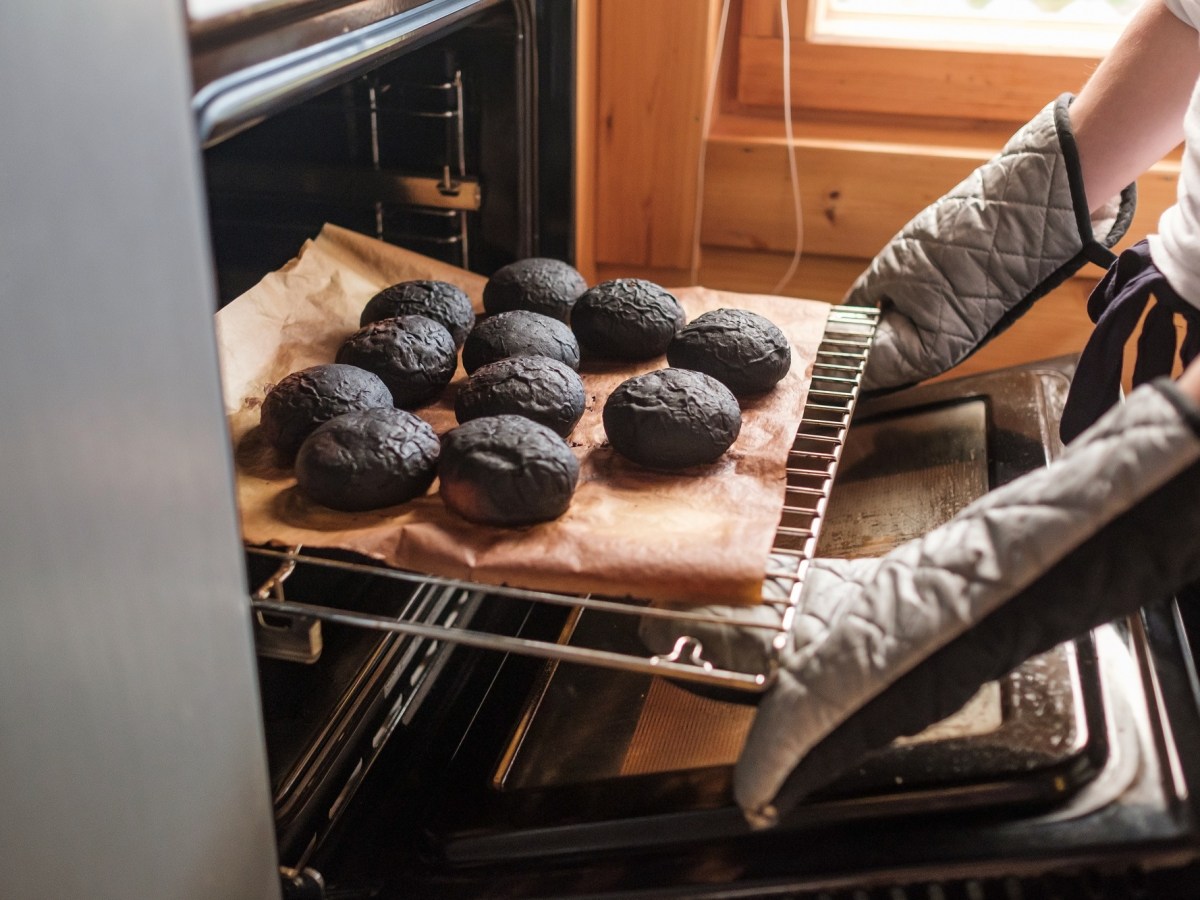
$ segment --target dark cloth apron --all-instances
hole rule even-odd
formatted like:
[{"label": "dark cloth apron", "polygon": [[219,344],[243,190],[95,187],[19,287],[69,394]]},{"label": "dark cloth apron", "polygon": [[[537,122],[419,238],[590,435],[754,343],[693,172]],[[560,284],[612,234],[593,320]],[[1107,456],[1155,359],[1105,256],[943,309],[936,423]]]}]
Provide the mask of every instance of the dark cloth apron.
[{"label": "dark cloth apron", "polygon": [[1060,423],[1060,434],[1064,443],[1069,442],[1093,423],[1119,399],[1123,366],[1123,350],[1152,298],[1156,301],[1146,315],[1138,341],[1132,381],[1134,386],[1171,373],[1176,353],[1177,333],[1172,317],[1179,313],[1187,323],[1185,337],[1178,349],[1179,359],[1185,367],[1200,352],[1200,311],[1179,296],[1151,261],[1148,242],[1143,240],[1121,254],[1090,295],[1087,306],[1089,316],[1096,326],[1079,359]]}]

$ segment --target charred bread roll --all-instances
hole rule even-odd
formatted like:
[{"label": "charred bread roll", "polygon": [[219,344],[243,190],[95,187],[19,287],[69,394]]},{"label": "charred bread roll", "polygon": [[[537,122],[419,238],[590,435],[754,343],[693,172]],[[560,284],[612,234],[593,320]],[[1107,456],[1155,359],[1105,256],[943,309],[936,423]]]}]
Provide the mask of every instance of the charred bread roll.
[{"label": "charred bread roll", "polygon": [[618,359],[643,360],[661,355],[685,323],[685,312],[675,297],[656,284],[640,279],[618,279],[600,283],[586,291],[576,302],[572,312],[571,325],[582,348],[599,356]]},{"label": "charred bread roll", "polygon": [[565,441],[551,429],[522,416],[500,415],[470,420],[444,435],[439,465],[440,493],[446,507],[474,523],[502,526],[518,526],[552,520],[563,514],[569,505],[579,477],[579,462]]},{"label": "charred bread roll", "polygon": [[475,313],[470,299],[465,292],[456,286],[446,282],[430,280],[410,280],[391,285],[373,296],[364,307],[360,319],[360,327],[383,319],[406,315],[421,315],[439,322],[449,331],[457,347],[461,347],[475,322]]},{"label": "charred bread roll", "polygon": [[457,365],[456,347],[448,330],[438,322],[421,315],[403,315],[374,322],[361,329],[346,340],[336,355],[336,362],[358,366],[378,375],[391,391],[396,407],[407,409],[414,408],[436,396],[451,381]]},{"label": "charred bread roll", "polygon": [[504,266],[496,271],[487,282],[483,295],[484,310],[491,314],[523,309],[549,316],[565,323],[569,321],[572,307],[576,300],[588,287],[583,277],[573,266],[559,260],[547,258],[526,258]]},{"label": "charred bread roll", "polygon": [[361,511],[399,504],[425,494],[435,477],[440,443],[431,426],[410,412],[389,408],[347,413],[321,424],[302,444],[296,460],[296,476],[299,489],[314,502],[337,510]]},{"label": "charred bread roll", "polygon": [[260,410],[261,423],[266,439],[288,462],[292,461],[304,440],[321,424],[341,414],[374,408],[389,408],[393,406],[393,398],[385,383],[376,375],[356,366],[332,363],[314,366],[294,372],[284,378],[267,393]]},{"label": "charred bread roll", "polygon": [[704,372],[720,381],[738,396],[756,394],[768,391],[786,375],[791,365],[791,347],[784,333],[769,319],[748,310],[722,308],[702,314],[684,327],[667,348],[667,358],[670,366]]},{"label": "charred bread roll", "polygon": [[575,371],[561,361],[539,356],[519,356],[501,360],[479,367],[455,395],[455,413],[459,423],[487,416],[507,414],[521,415],[550,428],[565,438],[583,415],[586,400],[583,382]]},{"label": "charred bread roll", "polygon": [[573,369],[579,369],[579,346],[570,328],[562,322],[544,315],[525,310],[516,310],[491,316],[478,323],[464,343],[462,354],[463,366],[469,375],[482,366],[506,358],[520,356],[542,356],[558,360]]},{"label": "charred bread roll", "polygon": [[617,452],[639,465],[656,469],[678,469],[715,461],[732,445],[740,432],[741,422],[740,408],[734,395],[717,380],[703,373],[685,369],[661,369],[625,380],[610,394],[603,411],[603,422],[609,442]]}]

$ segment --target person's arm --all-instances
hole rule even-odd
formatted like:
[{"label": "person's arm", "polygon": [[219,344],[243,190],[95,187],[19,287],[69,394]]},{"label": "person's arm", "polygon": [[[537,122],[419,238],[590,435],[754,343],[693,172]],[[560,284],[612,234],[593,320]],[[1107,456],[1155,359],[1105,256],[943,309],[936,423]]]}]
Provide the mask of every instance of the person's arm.
[{"label": "person's arm", "polygon": [[[1163,380],[1139,388],[1073,442],[1054,463],[988,493],[939,528],[876,559],[811,561],[791,630],[792,643],[780,655],[777,682],[763,698],[735,773],[735,796],[753,824],[768,825],[869,751],[919,730],[959,708],[985,682],[1000,677],[1032,655],[1172,593],[1200,576],[1200,366],[1197,359],[1175,383]],[[1127,31],[1113,57],[1090,81],[1082,110],[1056,105],[1043,141],[1022,141],[1019,153],[1033,163],[1016,176],[1038,177],[1040,160],[1053,158],[1055,175],[1044,179],[1048,209],[1062,204],[1054,195],[1065,156],[1074,160],[1069,198],[1078,222],[1084,192],[1101,200],[1167,152],[1181,132],[1183,109],[1200,63],[1197,34],[1155,0]],[[914,367],[924,363],[914,334],[941,350],[929,327],[946,325],[945,308],[923,317],[918,304],[956,300],[952,277],[949,292],[929,300],[946,272],[908,272],[917,287],[908,311],[891,306],[892,335],[913,352]],[[723,665],[761,671],[772,651],[756,629],[690,628],[710,659]],[[919,235],[907,230],[897,237],[900,249],[874,273],[901,282]],[[643,622],[642,636],[655,652],[669,651],[678,630],[659,619]],[[997,324],[968,316],[950,319],[964,344]],[[1015,229],[1036,206],[1015,199],[997,220]],[[1088,188],[1083,188],[1072,123],[1078,117],[1089,161]],[[976,183],[983,189],[1001,186],[1011,180],[986,166]],[[1105,139],[1133,154],[1129,160],[1109,159]],[[963,204],[989,204],[995,192],[982,190]],[[983,233],[973,219],[962,243]],[[962,263],[980,268],[977,249]],[[936,213],[915,229],[937,227]]]},{"label": "person's arm", "polygon": [[1188,398],[1200,408],[1200,356],[1186,368],[1178,380],[1177,385],[1184,394]]},{"label": "person's arm", "polygon": [[[1200,414],[1200,363],[1195,363],[1178,384],[1165,380],[1142,386],[1076,440],[1053,463],[984,495],[943,525],[875,559],[814,559],[809,565],[791,630],[791,644],[780,652],[776,685],[763,697],[734,773],[734,795],[753,825],[771,825],[813,791],[824,786],[868,753],[900,736],[913,734],[957,710],[986,682],[1002,677],[1030,656],[1171,594],[1200,576]],[[701,642],[704,658],[723,666],[761,672],[771,654],[769,632],[689,625],[688,633]],[[669,653],[680,630],[658,618],[642,622],[642,638],[654,653]],[[773,609],[765,606],[758,611],[766,619]]]},{"label": "person's arm", "polygon": [[875,258],[847,295],[846,303],[880,306],[884,312],[865,382],[867,389],[894,389],[932,377],[958,364],[1010,325],[1036,301],[1078,271],[1089,260],[1107,267],[1115,259],[1110,248],[1122,237],[1132,217],[1135,193],[1132,181],[1180,141],[1189,98],[1200,69],[1200,42],[1195,29],[1172,13],[1163,0],[1147,0],[1076,99],[1064,94],[1019,131],[1000,153],[908,223]]},{"label": "person's arm", "polygon": [[1194,86],[1200,76],[1200,34],[1170,11],[1162,0],[1151,0],[1141,6],[1110,53],[1102,61],[1069,108],[1070,125],[1075,136],[1089,209],[1095,211],[1182,141],[1184,116]]}]

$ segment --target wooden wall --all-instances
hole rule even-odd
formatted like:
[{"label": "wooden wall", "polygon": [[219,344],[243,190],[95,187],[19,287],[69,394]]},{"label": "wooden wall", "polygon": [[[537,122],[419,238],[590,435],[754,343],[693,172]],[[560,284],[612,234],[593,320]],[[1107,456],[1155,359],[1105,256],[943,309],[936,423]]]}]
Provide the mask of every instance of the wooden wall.
[{"label": "wooden wall", "polygon": [[[716,50],[721,0],[581,0],[580,262],[588,278],[646,276],[667,285],[687,283],[696,264],[700,283],[748,292],[772,292],[789,265],[796,232],[782,111],[782,32],[776,0],[733,0],[719,73],[718,108],[708,135],[702,135],[705,93]],[[837,302],[870,258],[907,220],[993,154],[1014,130],[1059,92],[1080,87],[1095,60],[1078,59],[1018,60],[997,54],[967,69],[959,55],[946,51],[872,50],[866,54],[810,43],[804,35],[808,0],[789,0],[795,152],[802,200],[802,255],[798,271],[778,292]],[[1078,351],[1090,330],[1082,302],[1100,270],[1091,268],[1044,300],[1011,330],[959,369],[965,372]],[[1178,161],[1167,160],[1139,181],[1140,209],[1130,234],[1137,237],[1153,229],[1158,213],[1173,201]],[[702,210],[698,254],[694,239],[697,209]],[[703,180],[698,180],[698,162],[704,150]]]}]

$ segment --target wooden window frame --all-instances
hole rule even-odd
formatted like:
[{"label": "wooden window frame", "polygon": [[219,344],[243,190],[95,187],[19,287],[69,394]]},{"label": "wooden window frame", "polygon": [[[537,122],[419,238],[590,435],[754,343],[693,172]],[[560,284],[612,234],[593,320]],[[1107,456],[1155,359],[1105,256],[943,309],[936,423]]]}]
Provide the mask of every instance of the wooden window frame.
[{"label": "wooden window frame", "polygon": [[[814,40],[811,36],[812,0],[787,0],[791,31],[791,102],[796,111],[855,113],[867,115],[936,117],[1023,123],[1061,91],[1079,89],[1098,63],[1099,56],[1046,54],[1038,50],[1025,53],[881,46]],[[777,0],[742,0],[738,37],[735,105],[742,108],[767,107],[778,109],[783,99],[779,65],[782,53],[781,20]]]}]

